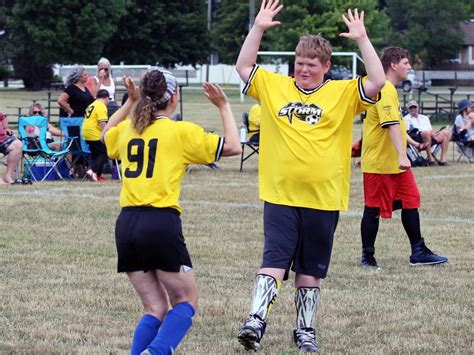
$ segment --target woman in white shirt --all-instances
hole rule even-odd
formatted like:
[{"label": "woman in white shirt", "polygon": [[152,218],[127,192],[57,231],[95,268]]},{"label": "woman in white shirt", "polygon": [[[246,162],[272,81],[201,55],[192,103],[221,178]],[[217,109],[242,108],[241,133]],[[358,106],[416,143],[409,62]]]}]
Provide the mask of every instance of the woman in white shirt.
[{"label": "woman in white shirt", "polygon": [[115,99],[115,85],[114,80],[112,76],[111,67],[110,61],[106,58],[102,57],[98,62],[97,69],[98,71],[97,76],[91,77],[91,79],[88,83],[88,87],[91,94],[95,97],[99,90],[104,89],[108,91],[109,93],[108,116],[110,117],[119,107]]}]

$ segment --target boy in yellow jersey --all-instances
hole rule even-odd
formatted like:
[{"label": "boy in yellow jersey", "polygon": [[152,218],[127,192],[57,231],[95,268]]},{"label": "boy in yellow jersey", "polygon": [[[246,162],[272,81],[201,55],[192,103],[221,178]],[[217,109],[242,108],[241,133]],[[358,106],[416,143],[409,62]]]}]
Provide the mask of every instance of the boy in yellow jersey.
[{"label": "boy in yellow jersey", "polygon": [[374,255],[375,251],[375,242],[379,224],[379,218],[390,218],[394,209],[402,209],[401,215],[402,223],[410,241],[412,252],[410,259],[410,265],[428,265],[439,264],[447,262],[447,258],[433,253],[427,248],[421,235],[418,209],[420,205],[420,195],[411,169],[411,165],[406,153],[407,137],[405,123],[400,113],[398,95],[395,87],[397,83],[407,78],[408,72],[411,68],[408,57],[408,50],[396,47],[384,49],[381,59],[387,81],[382,91],[382,99],[369,109],[363,124],[363,139],[361,161],[361,169],[364,174],[364,184],[365,206],[361,226],[362,251],[361,266],[375,269],[379,268]]},{"label": "boy in yellow jersey", "polygon": [[[189,164],[211,164],[222,156],[239,155],[241,151],[237,127],[227,98],[218,85],[204,83],[205,94],[212,103],[218,107],[224,131],[224,137],[205,132],[201,127],[189,122],[178,122],[170,119],[179,102],[179,91],[175,77],[166,70],[152,70],[143,77],[138,94],[131,77],[123,78],[130,96],[122,108],[115,112],[104,129],[102,137],[106,144],[109,157],[122,161],[122,188],[120,196],[121,212],[117,220],[115,233],[118,258],[118,272],[126,272],[144,307],[144,313],[136,327],[132,341],[131,354],[172,354],[190,328],[197,303],[197,291],[191,261],[182,232],[179,199],[181,181]],[[126,119],[135,103],[133,117]],[[172,307],[168,307],[168,299]]]},{"label": "boy in yellow jersey", "polygon": [[100,140],[103,128],[104,128],[108,120],[108,112],[107,105],[109,101],[109,94],[107,90],[102,89],[97,92],[96,100],[87,107],[82,127],[82,132],[84,140],[87,142],[91,151],[91,155],[93,162],[91,168],[86,172],[89,178],[93,181],[100,181],[105,180],[101,177],[104,164],[108,161],[107,152],[105,144]]},{"label": "boy in yellow jersey", "polygon": [[235,67],[246,85],[243,91],[261,103],[260,149],[259,164],[259,194],[264,203],[264,239],[263,261],[254,282],[252,302],[248,316],[238,333],[238,341],[248,350],[258,350],[265,328],[269,311],[277,296],[282,281],[287,279],[290,267],[296,274],[295,281],[296,328],[293,332],[294,341],[300,350],[313,352],[318,350],[315,327],[321,279],[327,276],[334,235],[340,212],[348,209],[349,185],[353,117],[376,102],[379,93],[384,84],[383,67],[365,31],[364,14],[349,10],[343,19],[350,31],[340,35],[357,42],[366,66],[368,77],[336,81],[324,81],[324,75],[330,69],[331,47],[329,42],[320,36],[307,35],[302,37],[296,48],[294,78],[269,72],[255,64],[259,46],[265,30],[279,24],[274,18],[283,7],[275,0],[263,0],[254,24],[243,45]]}]

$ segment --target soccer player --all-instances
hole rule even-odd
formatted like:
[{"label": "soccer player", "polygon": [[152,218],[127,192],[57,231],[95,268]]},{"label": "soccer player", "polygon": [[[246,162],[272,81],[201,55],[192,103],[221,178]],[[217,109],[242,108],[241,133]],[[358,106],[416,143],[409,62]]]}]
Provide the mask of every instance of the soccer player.
[{"label": "soccer player", "polygon": [[104,89],[100,89],[97,93],[96,100],[87,107],[82,127],[82,132],[84,140],[87,142],[91,151],[91,155],[93,163],[90,169],[86,171],[87,176],[93,181],[100,181],[105,180],[102,176],[103,165],[107,162],[107,152],[105,144],[100,140],[103,128],[104,128],[108,120],[108,111],[107,106],[109,102],[109,92]]},{"label": "soccer player", "polygon": [[409,260],[411,265],[428,265],[446,263],[448,258],[434,254],[428,249],[421,235],[418,209],[420,205],[420,194],[411,169],[411,165],[406,153],[407,137],[405,123],[400,113],[398,95],[395,87],[397,83],[407,78],[408,72],[411,68],[408,57],[408,51],[402,48],[392,47],[384,50],[381,59],[387,81],[382,91],[382,99],[369,109],[363,124],[363,140],[361,162],[361,169],[363,173],[365,204],[361,226],[362,251],[361,266],[368,268],[379,268],[374,255],[375,251],[375,242],[379,225],[379,218],[391,218],[393,210],[402,208],[401,217],[402,223],[410,241],[412,252]]},{"label": "soccer player", "polygon": [[358,45],[366,65],[367,77],[350,80],[324,81],[324,74],[330,70],[332,49],[330,43],[321,36],[308,35],[301,37],[296,49],[294,78],[270,72],[256,65],[257,53],[264,31],[279,24],[274,18],[282,8],[277,0],[264,0],[252,28],[244,42],[235,67],[246,85],[243,91],[261,103],[261,116],[259,170],[259,194],[264,203],[264,240],[263,261],[254,281],[253,293],[249,314],[238,334],[238,341],[248,350],[258,350],[266,327],[269,311],[277,296],[282,281],[287,279],[290,267],[296,273],[295,282],[296,328],[293,333],[295,344],[301,351],[318,351],[315,328],[315,321],[319,298],[321,279],[327,277],[334,235],[340,211],[348,208],[353,117],[376,102],[379,93],[385,82],[381,63],[366,33],[364,22],[364,13],[350,10],[342,17],[349,31],[340,35],[355,41]]},{"label": "soccer player", "polygon": [[[241,151],[237,127],[227,98],[218,85],[204,83],[205,95],[219,110],[225,137],[205,132],[201,127],[189,122],[177,122],[170,119],[179,102],[179,92],[176,79],[170,72],[163,70],[152,70],[143,77],[138,94],[131,77],[123,78],[130,96],[124,105],[115,113],[105,127],[102,137],[107,147],[108,154],[111,159],[120,159],[122,163],[122,188],[120,196],[121,212],[117,220],[115,233],[118,258],[118,272],[126,272],[144,307],[144,314],[136,326],[131,347],[131,354],[171,354],[177,347],[191,326],[198,299],[196,285],[191,261],[182,232],[179,201],[180,185],[188,164],[211,164],[222,156],[239,155]],[[135,104],[134,113],[130,119],[125,119]],[[169,309],[168,298],[171,305]]]}]

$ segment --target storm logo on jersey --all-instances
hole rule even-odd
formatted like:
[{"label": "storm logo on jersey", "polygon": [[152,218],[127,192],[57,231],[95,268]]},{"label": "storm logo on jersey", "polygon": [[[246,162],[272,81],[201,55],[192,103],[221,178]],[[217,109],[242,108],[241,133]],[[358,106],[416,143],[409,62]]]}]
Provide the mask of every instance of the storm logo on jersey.
[{"label": "storm logo on jersey", "polygon": [[290,103],[281,108],[277,115],[280,117],[287,117],[290,124],[292,124],[293,117],[294,117],[311,125],[314,125],[318,123],[322,115],[322,108],[314,104],[306,105],[300,102],[295,103]]}]

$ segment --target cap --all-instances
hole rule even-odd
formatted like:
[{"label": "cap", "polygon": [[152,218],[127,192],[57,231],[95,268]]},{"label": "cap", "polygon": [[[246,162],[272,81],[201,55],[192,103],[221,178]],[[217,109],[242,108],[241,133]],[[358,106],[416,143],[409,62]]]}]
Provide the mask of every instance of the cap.
[{"label": "cap", "polygon": [[413,106],[418,107],[419,107],[416,101],[414,100],[412,100],[408,102],[407,107],[409,108]]},{"label": "cap", "polygon": [[467,99],[462,99],[464,100],[460,100],[458,104],[458,111],[461,112],[465,110],[466,108],[471,107],[472,107],[472,103],[471,101]]}]

